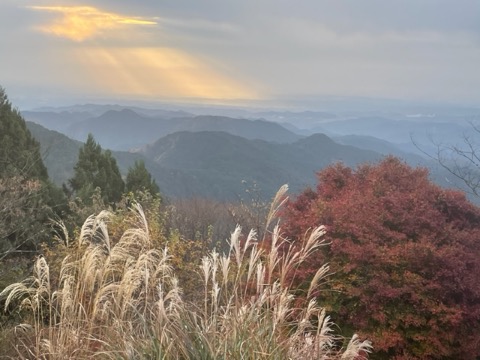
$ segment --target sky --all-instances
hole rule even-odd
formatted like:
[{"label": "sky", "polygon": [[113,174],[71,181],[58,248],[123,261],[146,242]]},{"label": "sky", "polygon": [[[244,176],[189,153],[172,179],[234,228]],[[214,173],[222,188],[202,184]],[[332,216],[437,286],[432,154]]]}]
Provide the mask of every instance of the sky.
[{"label": "sky", "polygon": [[220,102],[245,103],[277,102],[326,96],[351,96],[480,105],[480,1],[473,0],[187,0],[0,0],[0,85],[6,90],[10,100],[20,106],[53,105],[69,102],[90,101],[107,102],[112,100]]}]

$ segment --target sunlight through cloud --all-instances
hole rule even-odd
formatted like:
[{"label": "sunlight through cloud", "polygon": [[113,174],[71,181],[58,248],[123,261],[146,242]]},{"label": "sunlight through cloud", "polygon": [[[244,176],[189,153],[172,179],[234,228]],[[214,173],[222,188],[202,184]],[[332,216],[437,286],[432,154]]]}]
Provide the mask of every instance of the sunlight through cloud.
[{"label": "sunlight through cloud", "polygon": [[158,24],[154,21],[138,17],[129,17],[118,14],[102,11],[94,7],[82,6],[74,6],[70,7],[60,6],[31,6],[30,9],[59,14],[60,16],[51,23],[38,27],[39,30],[46,33],[80,42],[93,37],[101,33],[105,30],[118,28],[124,25],[154,25]]},{"label": "sunlight through cloud", "polygon": [[258,95],[239,82],[224,75],[207,64],[179,50],[170,48],[146,47],[123,48],[107,47],[90,47],[77,50],[83,52],[74,54],[75,59],[82,59],[84,68],[88,70],[90,79],[94,79],[96,89],[101,88],[110,94],[140,96],[149,98],[174,97],[187,97],[209,99],[256,99]]},{"label": "sunlight through cloud", "polygon": [[[156,26],[158,17],[150,18],[121,15],[115,12],[109,12],[88,6],[33,6],[28,9],[49,14],[49,19],[45,20],[37,30],[47,34],[75,41],[75,46],[63,47],[65,56],[69,58],[68,63],[77,69],[69,74],[72,79],[77,79],[83,89],[97,93],[104,93],[112,95],[151,98],[189,98],[222,100],[231,99],[258,99],[260,95],[243,79],[238,78],[231,70],[209,57],[202,57],[188,51],[158,44],[154,45],[156,32],[135,31],[140,26]],[[169,34],[162,32],[162,37],[167,38]],[[147,42],[150,46],[141,46]]]}]

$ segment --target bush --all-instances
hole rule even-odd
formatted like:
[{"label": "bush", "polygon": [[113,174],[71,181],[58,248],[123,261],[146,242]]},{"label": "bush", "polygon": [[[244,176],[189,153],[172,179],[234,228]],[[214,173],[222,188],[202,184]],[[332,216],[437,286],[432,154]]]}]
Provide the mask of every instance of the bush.
[{"label": "bush", "polygon": [[419,168],[414,169],[394,158],[388,158],[376,165],[363,165],[354,170],[341,165],[334,165],[319,172],[317,189],[309,189],[288,205],[284,218],[286,231],[297,243],[303,240],[295,237],[320,222],[328,227],[328,240],[332,243],[322,254],[312,259],[297,275],[297,279],[311,280],[313,270],[328,260],[335,275],[328,283],[329,290],[322,293],[322,304],[330,310],[336,321],[344,330],[353,329],[372,340],[375,350],[371,358],[386,359],[476,359],[480,354],[480,230],[480,209],[468,202],[464,194],[440,188],[429,181],[427,170]]}]

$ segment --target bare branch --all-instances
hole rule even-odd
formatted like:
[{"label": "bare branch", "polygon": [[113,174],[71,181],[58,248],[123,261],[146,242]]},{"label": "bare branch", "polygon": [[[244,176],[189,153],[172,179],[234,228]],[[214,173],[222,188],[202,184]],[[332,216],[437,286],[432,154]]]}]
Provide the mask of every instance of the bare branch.
[{"label": "bare branch", "polygon": [[464,133],[461,139],[461,143],[456,145],[437,143],[433,140],[431,140],[436,149],[435,154],[432,154],[426,151],[411,137],[412,142],[417,149],[428,158],[434,160],[444,169],[449,173],[461,181],[467,188],[466,192],[480,198],[480,147],[478,141],[474,135],[476,134],[480,135],[480,126],[472,121],[468,121],[474,133],[473,135]]}]

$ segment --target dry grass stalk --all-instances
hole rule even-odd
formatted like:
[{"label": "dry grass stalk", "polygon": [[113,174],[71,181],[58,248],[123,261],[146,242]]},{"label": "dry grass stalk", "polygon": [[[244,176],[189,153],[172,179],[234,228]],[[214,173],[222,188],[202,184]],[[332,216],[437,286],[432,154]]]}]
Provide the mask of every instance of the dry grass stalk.
[{"label": "dry grass stalk", "polygon": [[[270,247],[260,246],[254,230],[242,241],[241,227],[237,227],[231,236],[229,254],[220,255],[215,250],[203,258],[200,270],[204,294],[199,303],[187,303],[182,300],[181,289],[170,265],[168,251],[153,248],[144,211],[137,205],[135,209],[137,220],[135,227],[127,231],[115,245],[111,245],[106,225],[110,215],[105,212],[89,217],[81,229],[76,251],[64,259],[60,273],[59,289],[52,292],[48,265],[43,257],[37,260],[34,276],[21,283],[10,285],[0,294],[6,298],[5,307],[20,306],[29,308],[33,315],[32,324],[19,325],[16,330],[23,333],[23,347],[19,348],[19,356],[24,358],[55,359],[81,359],[94,356],[105,358],[212,359],[356,359],[370,350],[370,343],[354,337],[343,352],[338,349],[339,338],[333,335],[331,320],[312,298],[319,283],[328,271],[328,265],[319,269],[308,290],[308,304],[305,309],[295,309],[293,290],[285,280],[323,244],[324,227],[314,229],[301,247],[295,249],[282,236],[278,225],[272,230]],[[275,217],[279,204],[277,200],[272,206],[270,221]],[[279,196],[280,204],[285,197],[282,191]]]},{"label": "dry grass stalk", "polygon": [[[300,247],[292,246],[281,234],[280,228],[277,223],[271,234],[270,247],[260,246],[254,233],[250,232],[246,240],[241,241],[241,228],[237,227],[232,234],[230,241],[230,252],[220,258],[217,265],[218,253],[203,258],[202,267],[204,286],[204,311],[197,318],[196,330],[202,332],[200,337],[204,343],[201,348],[210,350],[208,358],[252,358],[313,359],[329,359],[333,358],[358,359],[369,352],[371,346],[368,341],[360,342],[356,336],[347,346],[345,353],[338,349],[340,338],[333,335],[331,320],[312,298],[321,280],[327,275],[329,268],[325,265],[319,269],[310,284],[307,296],[308,300],[308,307],[301,311],[293,307],[293,292],[286,278],[295,274],[295,270],[319,248],[325,244],[322,238],[325,233],[325,227],[321,226],[312,230]],[[286,199],[283,187],[277,195],[270,212],[267,227],[276,216],[279,205]]]}]

